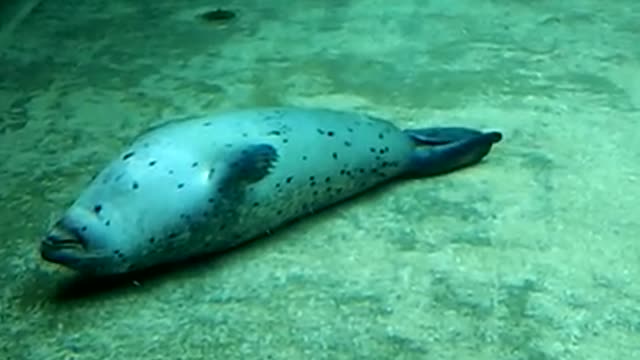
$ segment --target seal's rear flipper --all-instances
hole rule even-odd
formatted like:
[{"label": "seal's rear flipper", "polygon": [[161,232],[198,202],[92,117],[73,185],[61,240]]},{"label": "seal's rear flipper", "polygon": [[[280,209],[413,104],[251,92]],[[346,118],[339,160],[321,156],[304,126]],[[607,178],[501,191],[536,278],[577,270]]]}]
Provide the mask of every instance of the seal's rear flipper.
[{"label": "seal's rear flipper", "polygon": [[503,135],[499,132],[489,132],[485,133],[471,129],[456,127],[441,127],[404,131],[419,145],[434,145],[431,147],[417,148],[412,155],[408,173],[412,176],[430,176],[444,174],[477,163],[488,154],[493,144],[499,142]]},{"label": "seal's rear flipper", "polygon": [[430,145],[443,145],[475,137],[483,134],[483,132],[473,129],[461,127],[429,127],[431,128],[415,129],[408,129],[403,131],[413,139],[417,144]]}]

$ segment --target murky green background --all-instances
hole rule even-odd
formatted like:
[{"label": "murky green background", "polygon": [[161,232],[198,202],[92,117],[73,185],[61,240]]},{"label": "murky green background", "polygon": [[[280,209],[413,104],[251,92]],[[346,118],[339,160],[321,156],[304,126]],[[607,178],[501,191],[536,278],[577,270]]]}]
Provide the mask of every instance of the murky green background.
[{"label": "murky green background", "polygon": [[[10,32],[3,33],[0,59],[0,359],[28,359],[631,359],[640,358],[640,213],[638,209],[640,178],[640,2],[632,0],[600,1],[353,0],[349,1],[90,1],[43,1]],[[273,236],[211,260],[126,283],[75,282],[72,273],[39,260],[36,244],[50,222],[76,195],[93,174],[138,132],[160,119],[259,105],[311,105],[368,112],[391,119],[401,127],[453,124],[502,130],[506,138],[481,165],[443,177],[394,184],[278,231]],[[225,24],[206,24],[195,19],[196,14],[221,6],[237,11],[237,18]]]}]

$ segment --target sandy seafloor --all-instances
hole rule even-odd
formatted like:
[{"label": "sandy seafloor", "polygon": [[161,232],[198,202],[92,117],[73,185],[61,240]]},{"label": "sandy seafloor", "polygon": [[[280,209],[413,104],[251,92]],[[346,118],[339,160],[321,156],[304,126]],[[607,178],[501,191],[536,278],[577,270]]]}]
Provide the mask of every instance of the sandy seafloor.
[{"label": "sandy seafloor", "polygon": [[[44,1],[3,43],[0,58],[0,359],[640,359],[640,226],[639,221],[640,151],[640,1],[597,1],[355,0],[347,1],[87,1]],[[36,245],[53,217],[71,201],[89,179],[136,134],[160,119],[262,105],[307,105],[361,111],[389,118],[403,128],[453,124],[504,131],[505,138],[482,164],[444,177],[397,183],[297,223],[231,253],[156,276],[86,291],[68,271],[40,261]],[[225,25],[201,24],[194,15],[219,6],[236,10],[238,17]]]}]

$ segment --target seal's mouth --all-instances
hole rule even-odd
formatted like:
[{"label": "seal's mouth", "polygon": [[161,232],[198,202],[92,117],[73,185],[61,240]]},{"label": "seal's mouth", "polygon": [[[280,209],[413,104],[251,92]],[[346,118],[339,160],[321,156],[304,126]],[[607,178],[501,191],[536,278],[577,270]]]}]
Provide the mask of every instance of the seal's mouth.
[{"label": "seal's mouth", "polygon": [[45,260],[57,263],[68,263],[79,257],[82,253],[86,252],[86,243],[82,236],[77,231],[68,229],[57,223],[42,241],[40,245],[40,249],[41,257]]}]

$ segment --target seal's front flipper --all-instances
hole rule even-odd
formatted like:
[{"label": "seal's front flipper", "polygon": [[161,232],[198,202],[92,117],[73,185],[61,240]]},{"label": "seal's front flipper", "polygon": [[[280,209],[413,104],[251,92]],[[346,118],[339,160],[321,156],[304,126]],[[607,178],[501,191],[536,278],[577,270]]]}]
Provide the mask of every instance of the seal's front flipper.
[{"label": "seal's front flipper", "polygon": [[408,173],[412,176],[430,176],[448,173],[477,163],[488,154],[493,144],[499,142],[503,135],[499,132],[489,132],[485,133],[475,130],[463,128],[432,128],[421,130],[407,130],[406,133],[419,145],[435,145],[431,147],[417,148],[412,155]]},{"label": "seal's front flipper", "polygon": [[229,172],[226,180],[235,185],[239,183],[253,183],[260,180],[269,174],[271,169],[277,160],[278,156],[276,149],[271,144],[257,144],[250,145],[234,154],[229,165]]},{"label": "seal's front flipper", "polygon": [[216,193],[211,196],[208,201],[215,204],[216,210],[220,215],[219,220],[227,224],[236,224],[240,216],[237,205],[245,200],[248,186],[261,180],[270,173],[278,158],[278,154],[276,148],[269,144],[251,144],[235,150],[226,156],[225,160],[226,166],[220,175],[219,182],[216,187]]}]

